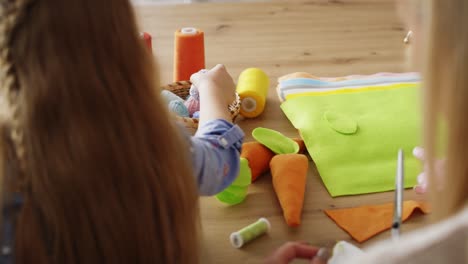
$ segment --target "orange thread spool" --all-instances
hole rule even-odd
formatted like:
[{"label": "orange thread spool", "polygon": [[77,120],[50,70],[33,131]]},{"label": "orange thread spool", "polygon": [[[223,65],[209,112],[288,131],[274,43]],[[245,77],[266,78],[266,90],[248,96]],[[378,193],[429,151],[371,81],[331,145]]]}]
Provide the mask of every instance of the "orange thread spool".
[{"label": "orange thread spool", "polygon": [[203,31],[193,28],[182,28],[175,32],[174,61],[174,81],[181,81],[190,80],[191,75],[205,68],[204,36]]}]

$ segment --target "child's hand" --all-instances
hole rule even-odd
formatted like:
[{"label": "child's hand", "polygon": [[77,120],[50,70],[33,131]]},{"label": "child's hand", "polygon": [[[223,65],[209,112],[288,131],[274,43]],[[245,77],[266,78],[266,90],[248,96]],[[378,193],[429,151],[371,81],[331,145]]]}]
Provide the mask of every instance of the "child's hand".
[{"label": "child's hand", "polygon": [[231,104],[235,99],[235,86],[234,82],[232,78],[227,71],[224,65],[219,64],[210,70],[203,70],[190,76],[191,81],[198,90],[201,98],[205,95],[210,95],[216,98],[222,102],[227,105]]},{"label": "child's hand", "polygon": [[191,81],[198,90],[200,101],[200,124],[217,119],[223,119],[231,123],[232,120],[228,105],[234,101],[235,97],[235,84],[223,65],[219,64],[210,70],[203,70],[191,76]]},{"label": "child's hand", "polygon": [[315,264],[323,264],[327,262],[328,258],[328,253],[325,249],[321,249],[317,247],[310,246],[304,243],[296,242],[288,242],[283,245],[279,248],[269,257],[265,260],[265,264],[286,264],[291,262],[297,259],[305,259],[310,260],[310,263]]}]

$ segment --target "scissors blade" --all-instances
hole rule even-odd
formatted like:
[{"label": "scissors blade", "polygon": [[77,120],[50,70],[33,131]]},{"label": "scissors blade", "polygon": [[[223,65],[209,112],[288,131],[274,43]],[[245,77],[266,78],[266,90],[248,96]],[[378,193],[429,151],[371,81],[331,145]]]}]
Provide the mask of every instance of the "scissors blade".
[{"label": "scissors blade", "polygon": [[397,165],[397,169],[395,185],[396,185],[395,191],[394,206],[393,220],[392,229],[392,238],[396,241],[399,237],[401,228],[402,220],[403,199],[404,183],[404,153],[401,148],[398,152]]}]

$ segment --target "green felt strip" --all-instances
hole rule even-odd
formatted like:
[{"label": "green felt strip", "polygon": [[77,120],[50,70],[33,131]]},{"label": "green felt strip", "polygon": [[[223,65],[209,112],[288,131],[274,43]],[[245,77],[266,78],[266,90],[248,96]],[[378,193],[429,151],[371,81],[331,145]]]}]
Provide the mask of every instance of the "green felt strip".
[{"label": "green felt strip", "polygon": [[247,194],[248,187],[251,182],[251,171],[246,158],[240,158],[240,169],[239,174],[235,181],[231,185],[221,192],[216,195],[216,198],[220,201],[228,204],[233,205],[240,203],[244,200]]},{"label": "green felt strip", "polygon": [[230,186],[222,192],[217,194],[216,197],[220,202],[226,203],[230,205],[235,205],[241,203],[245,198],[247,194],[248,187]]},{"label": "green felt strip", "polygon": [[240,160],[240,169],[239,174],[235,181],[230,185],[234,186],[238,186],[245,187],[250,185],[252,176],[251,175],[251,170],[247,159],[241,157]]},{"label": "green felt strip", "polygon": [[[421,163],[411,155],[412,149],[420,144],[421,116],[419,109],[419,90],[416,84],[410,84],[401,88],[378,91],[365,91],[355,93],[300,97],[288,100],[280,106],[295,127],[299,129],[307,148],[315,163],[326,187],[332,196],[336,196],[369,193],[393,190],[395,185],[397,151],[401,148],[405,151],[405,187],[415,186],[417,174],[421,171]],[[332,120],[343,120],[341,114],[337,117],[326,113],[343,113],[346,118],[346,122],[340,121],[338,125]],[[354,120],[356,124],[355,134],[337,133],[337,129],[349,132],[354,131],[354,125],[350,120]]]},{"label": "green felt strip", "polygon": [[293,154],[298,153],[299,149],[299,145],[292,139],[285,136],[279,132],[274,130],[269,129],[260,127],[253,130],[252,135],[257,141],[265,146],[275,153],[278,154]]}]

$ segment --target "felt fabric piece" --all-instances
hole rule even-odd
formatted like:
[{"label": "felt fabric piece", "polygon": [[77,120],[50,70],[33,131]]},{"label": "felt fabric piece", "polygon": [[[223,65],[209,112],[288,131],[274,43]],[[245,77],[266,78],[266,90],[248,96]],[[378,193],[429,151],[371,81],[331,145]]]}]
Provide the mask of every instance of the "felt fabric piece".
[{"label": "felt fabric piece", "polygon": [[193,117],[193,114],[196,112],[200,111],[200,101],[195,99],[194,97],[190,96],[184,103],[184,104],[187,108],[189,112],[189,115]]},{"label": "felt fabric piece", "polygon": [[257,142],[245,142],[242,146],[240,157],[248,160],[248,164],[251,170],[252,182],[253,182],[260,176],[265,173],[269,171],[269,165],[271,160],[275,154],[269,149],[263,145]]},{"label": "felt fabric piece", "polygon": [[[413,187],[416,183],[416,178],[421,169],[421,163],[410,154],[413,148],[420,145],[420,133],[419,90],[417,85],[412,84],[401,87],[397,86],[392,89],[382,90],[367,90],[360,92],[300,97],[288,100],[280,106],[288,118],[299,131],[327,189],[333,197],[338,196],[388,191],[395,189],[396,158],[398,149],[402,148],[407,155],[405,155],[405,187]],[[344,135],[333,130],[323,116],[328,111],[342,113],[356,121],[359,127],[354,135]]]},{"label": "felt fabric piece", "polygon": [[216,195],[216,197],[219,201],[229,205],[236,205],[244,201],[244,200],[247,195],[248,187],[230,186],[224,190]]},{"label": "felt fabric piece", "polygon": [[243,158],[240,158],[240,169],[238,177],[234,180],[232,184],[224,190],[216,195],[216,198],[220,201],[232,205],[239,204],[244,200],[247,195],[248,186],[250,185],[251,181],[251,173],[247,159]]},{"label": "felt fabric piece", "polygon": [[319,80],[329,82],[337,82],[351,80],[374,79],[384,77],[406,77],[410,76],[419,77],[419,74],[415,72],[401,73],[382,72],[369,75],[353,75],[333,77],[322,77],[316,76],[306,72],[297,72],[281,76],[278,80],[279,82],[283,82],[288,80],[301,78],[302,79],[306,79]]},{"label": "felt fabric piece", "polygon": [[341,77],[316,77],[306,73],[294,73],[279,78],[279,82],[277,88],[277,93],[281,103],[285,100],[301,96],[306,96],[310,94],[319,92],[324,93],[330,93],[335,91],[344,89],[348,92],[354,92],[357,90],[368,89],[370,86],[373,89],[386,89],[390,86],[397,84],[412,84],[420,82],[420,75],[417,73],[379,73],[371,75],[353,75]]},{"label": "felt fabric piece", "polygon": [[333,249],[332,253],[332,257],[328,260],[327,264],[341,264],[349,262],[349,259],[361,256],[361,255],[366,254],[362,250],[346,241],[338,241],[340,242],[336,243]]},{"label": "felt fabric piece", "polygon": [[298,153],[299,149],[299,145],[293,140],[285,136],[279,132],[274,130],[270,129],[259,127],[252,131],[252,136],[259,142],[277,154],[287,154]]},{"label": "felt fabric piece", "polygon": [[[331,218],[335,223],[348,233],[354,239],[358,242],[361,243],[382,232],[391,228],[393,217],[394,203],[387,203],[387,204],[367,206],[353,208],[329,210],[324,210],[325,214]],[[427,203],[410,200],[403,203],[402,221],[407,220],[413,212],[417,209],[426,214],[431,211]]]},{"label": "felt fabric piece", "polygon": [[301,154],[281,154],[274,156],[270,163],[273,185],[275,191],[283,211],[283,215],[287,224],[292,227],[300,225],[303,205],[308,167],[308,160],[306,156]]},{"label": "felt fabric piece", "polygon": [[200,97],[199,96],[199,92],[197,88],[193,85],[191,85],[191,87],[189,91],[189,95],[191,95],[188,97],[192,97],[196,100],[199,101]]},{"label": "felt fabric piece", "polygon": [[332,111],[326,111],[324,114],[324,118],[328,123],[330,127],[339,133],[347,135],[351,135],[356,133],[358,128],[357,122],[353,119],[342,114]]}]

